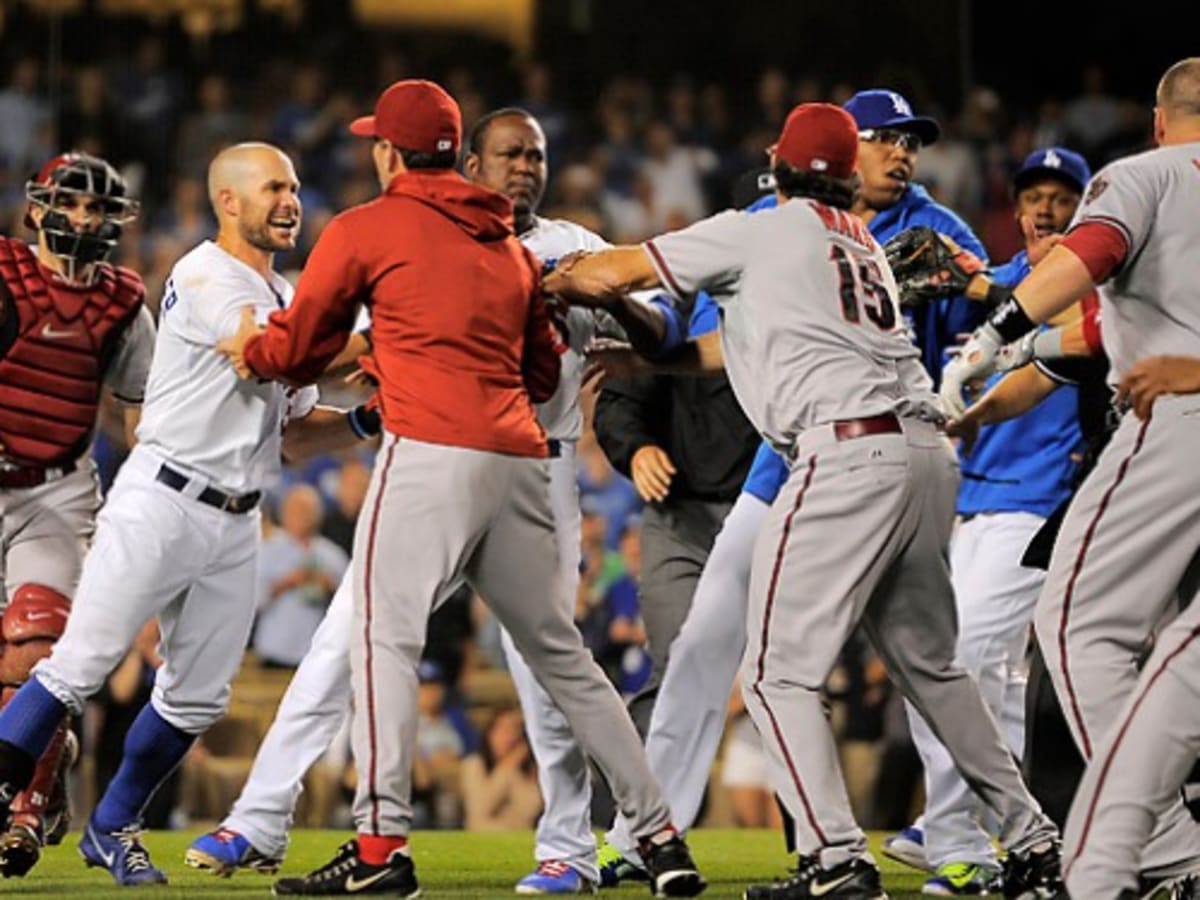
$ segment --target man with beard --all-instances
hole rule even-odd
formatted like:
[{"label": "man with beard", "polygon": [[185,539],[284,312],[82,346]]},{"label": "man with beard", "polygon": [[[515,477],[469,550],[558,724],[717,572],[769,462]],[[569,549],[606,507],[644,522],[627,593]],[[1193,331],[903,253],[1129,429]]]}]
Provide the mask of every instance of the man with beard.
[{"label": "man with beard", "polygon": [[[353,609],[352,580],[347,574],[281,704],[275,720],[258,753],[248,781],[230,813],[218,829],[195,840],[184,858],[191,866],[227,876],[240,867],[274,872],[287,849],[287,834],[306,771],[328,747],[349,709],[351,624]],[[537,830],[536,870],[517,884],[519,894],[586,892],[598,879],[595,842],[590,829],[590,788],[587,762],[564,717],[534,677],[505,630],[502,643],[525,716],[546,807]],[[563,598],[573,603],[579,576],[580,522],[575,445],[583,426],[579,398],[584,346],[598,333],[624,332],[642,350],[660,350],[683,332],[665,300],[648,304],[626,297],[613,311],[613,316],[579,308],[555,310],[556,322],[566,342],[558,390],[536,410],[550,440],[551,497],[562,577],[568,588]],[[547,267],[571,251],[603,249],[607,245],[600,237],[568,221],[544,219],[536,215],[548,178],[545,135],[536,119],[522,109],[503,108],[482,116],[468,136],[464,171],[470,181],[502,193],[513,201],[515,234]]]},{"label": "man with beard", "polygon": [[174,770],[198,735],[223,715],[252,623],[260,526],[258,502],[268,481],[277,475],[281,449],[319,451],[349,445],[358,439],[342,411],[315,408],[315,388],[293,393],[273,384],[243,382],[214,346],[238,327],[240,310],[250,304],[261,317],[287,304],[291,285],[272,269],[273,254],[294,248],[300,225],[299,184],[289,158],[269,144],[244,144],[222,151],[210,166],[208,191],[220,225],[216,242],[206,241],[178,261],[166,286],[159,331],[135,448],[121,470],[103,508],[64,633],[0,716],[0,812],[5,812],[15,790],[28,785],[35,765],[68,713],[81,714],[86,700],[99,691],[148,618],[160,617],[162,662],[151,699],[128,731],[122,763],[86,826],[79,848],[87,865],[106,868],[121,886],[166,882],[140,841],[140,813],[160,783]]}]

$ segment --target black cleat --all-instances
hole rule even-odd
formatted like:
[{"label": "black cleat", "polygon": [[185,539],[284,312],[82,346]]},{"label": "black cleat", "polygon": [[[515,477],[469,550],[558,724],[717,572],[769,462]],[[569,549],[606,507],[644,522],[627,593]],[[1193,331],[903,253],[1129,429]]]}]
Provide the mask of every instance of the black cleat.
[{"label": "black cleat", "polygon": [[802,900],[834,898],[838,900],[889,900],[882,886],[878,867],[872,862],[862,858],[854,858],[831,868],[822,867],[817,856],[798,857],[797,866],[790,878],[768,884],[750,886],[744,893],[744,900]]},{"label": "black cleat", "polygon": [[14,822],[0,838],[0,873],[4,878],[15,877],[22,877],[34,867],[40,858],[42,842],[38,833],[27,825]]},{"label": "black cleat", "polygon": [[1200,896],[1200,874],[1190,873],[1185,875],[1154,878],[1143,876],[1139,878],[1139,885],[1136,892],[1131,892],[1129,896],[1135,900],[1198,900]]},{"label": "black cleat", "polygon": [[277,896],[303,895],[307,896],[386,895],[403,898],[414,898],[420,895],[413,862],[409,856],[398,850],[392,852],[385,864],[376,866],[360,860],[357,841],[352,840],[343,844],[330,862],[303,877],[281,879],[273,885],[273,894]]},{"label": "black cleat", "polygon": [[1062,876],[1060,850],[1058,842],[1048,842],[1022,853],[1009,853],[1004,863],[1004,896],[1013,900],[1058,900],[1067,896]]},{"label": "black cleat", "polygon": [[655,897],[696,897],[705,890],[706,884],[697,867],[683,838],[676,834],[665,842],[657,843],[650,839],[642,840],[639,844],[639,850],[649,879],[651,891]]}]

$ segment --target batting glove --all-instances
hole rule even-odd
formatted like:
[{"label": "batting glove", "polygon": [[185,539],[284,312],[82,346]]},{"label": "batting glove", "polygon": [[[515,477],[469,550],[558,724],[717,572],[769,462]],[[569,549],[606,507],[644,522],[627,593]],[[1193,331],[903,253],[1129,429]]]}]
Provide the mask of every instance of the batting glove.
[{"label": "batting glove", "polygon": [[975,331],[956,357],[943,369],[940,397],[944,410],[951,419],[959,420],[965,412],[967,404],[963,395],[964,388],[985,378],[996,370],[997,357],[1005,343],[996,328],[988,322]]}]

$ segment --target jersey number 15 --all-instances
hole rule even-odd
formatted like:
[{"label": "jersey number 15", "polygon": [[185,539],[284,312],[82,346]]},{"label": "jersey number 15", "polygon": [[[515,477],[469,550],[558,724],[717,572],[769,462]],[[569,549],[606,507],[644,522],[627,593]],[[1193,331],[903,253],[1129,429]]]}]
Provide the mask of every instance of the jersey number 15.
[{"label": "jersey number 15", "polygon": [[882,330],[889,331],[895,327],[897,319],[895,307],[885,285],[883,276],[875,260],[870,258],[852,259],[845,249],[837,244],[831,244],[830,260],[837,266],[839,277],[839,294],[843,316],[848,322],[859,324],[861,320],[860,307],[870,321]]}]

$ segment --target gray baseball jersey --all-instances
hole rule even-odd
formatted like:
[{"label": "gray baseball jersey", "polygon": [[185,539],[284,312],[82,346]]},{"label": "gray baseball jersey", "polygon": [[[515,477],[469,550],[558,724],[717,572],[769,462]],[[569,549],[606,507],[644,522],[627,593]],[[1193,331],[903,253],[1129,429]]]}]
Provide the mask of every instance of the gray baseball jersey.
[{"label": "gray baseball jersey", "polygon": [[[1200,835],[1178,795],[1180,761],[1195,738],[1194,716],[1184,714],[1173,691],[1194,684],[1196,655],[1177,633],[1196,627],[1190,610],[1160,633],[1170,653],[1156,653],[1139,678],[1137,665],[1151,636],[1177,608],[1178,598],[1194,593],[1193,562],[1200,537],[1200,476],[1193,459],[1200,439],[1200,394],[1158,397],[1147,421],[1126,412],[1113,438],[1073,500],[1061,529],[1034,616],[1038,639],[1067,720],[1089,768],[1069,817],[1064,852],[1071,896],[1107,898],[1138,884],[1138,871],[1191,871],[1200,866]],[[1115,380],[1140,360],[1159,355],[1200,356],[1200,268],[1194,250],[1200,240],[1200,141],[1165,147],[1122,160],[1103,169],[1090,184],[1076,222],[1103,222],[1119,230],[1129,249],[1121,269],[1099,288],[1106,348]],[[1124,760],[1144,760],[1159,750],[1152,775]],[[1145,739],[1129,740],[1132,730],[1146,731]]]},{"label": "gray baseball jersey", "polygon": [[1111,363],[1110,377],[1114,383],[1139,359],[1160,355],[1200,356],[1200,307],[1195,289],[1200,282],[1200,258],[1196,254],[1195,224],[1200,213],[1200,142],[1159,148],[1114,162],[1099,172],[1090,183],[1072,227],[1087,222],[1103,222],[1116,228],[1126,240],[1128,251],[1123,268],[1098,289],[1104,326],[1104,344]]},{"label": "gray baseball jersey", "polygon": [[[625,333],[612,317],[605,312],[570,306],[565,313],[567,351],[563,354],[559,387],[551,399],[537,407],[538,417],[550,438],[561,440],[576,440],[582,435],[583,419],[579,399],[584,363],[585,348],[593,338],[601,335],[619,337]],[[535,217],[535,226],[518,237],[544,264],[553,265],[564,256],[575,251],[593,251],[605,249],[610,246],[605,240],[587,229],[568,221]]]},{"label": "gray baseball jersey", "polygon": [[678,298],[705,287],[721,307],[721,338],[730,382],[750,420],[777,449],[789,449],[801,431],[826,422],[890,413],[934,419],[937,415],[931,383],[919,366],[919,352],[906,335],[898,310],[895,283],[882,250],[858,218],[806,200],[796,200],[752,214],[729,211],[644,244],[664,286]]}]

